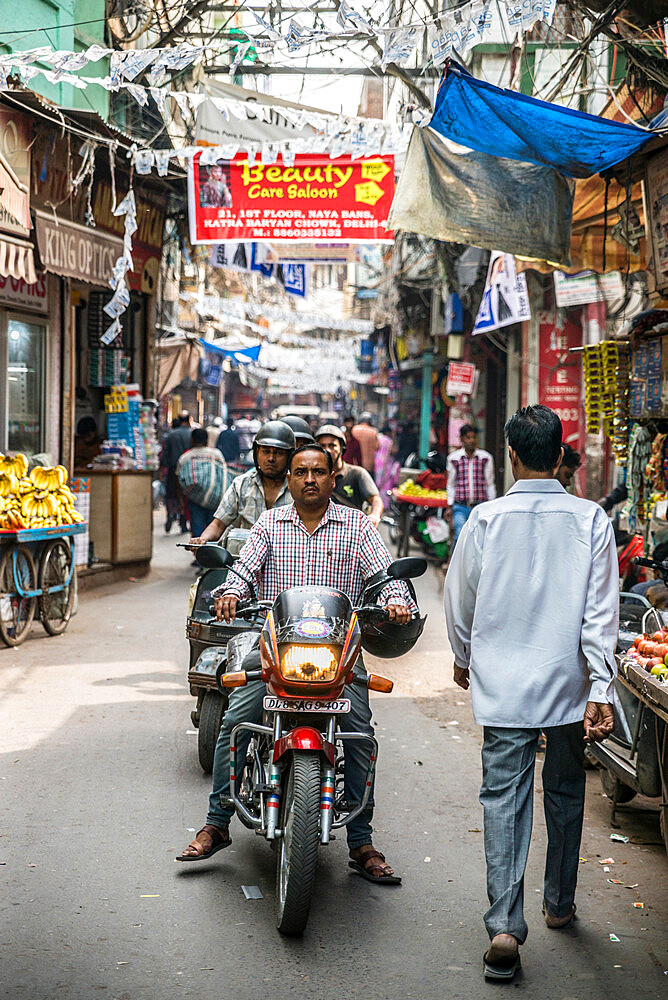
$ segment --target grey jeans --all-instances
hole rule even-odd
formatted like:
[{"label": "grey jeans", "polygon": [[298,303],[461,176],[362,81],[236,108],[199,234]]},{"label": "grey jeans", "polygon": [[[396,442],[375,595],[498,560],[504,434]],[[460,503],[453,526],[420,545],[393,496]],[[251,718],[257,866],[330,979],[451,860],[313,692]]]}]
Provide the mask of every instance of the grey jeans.
[{"label": "grey jeans", "polygon": [[[484,918],[489,937],[508,932],[524,943],[528,930],[523,912],[524,876],[532,829],[535,756],[540,730],[485,727],[482,754],[483,776],[480,799],[484,812],[484,838],[487,867],[487,888],[490,907]],[[548,837],[543,896],[544,908],[554,917],[569,915],[574,902],[584,810],[585,784],[583,722],[545,729],[547,746],[542,774],[544,806]]]},{"label": "grey jeans", "polygon": [[[266,685],[260,680],[254,680],[243,687],[233,688],[230,693],[229,704],[224,716],[214,755],[212,791],[210,796],[207,823],[219,827],[228,825],[234,812],[233,808],[221,805],[221,796],[227,798],[230,794],[230,736],[235,726],[242,722],[261,722]],[[347,739],[344,743],[345,769],[344,791],[346,802],[351,803],[361,802],[364,792],[370,752],[365,742]],[[367,688],[351,684],[343,692],[351,701],[351,711],[342,717],[342,729],[373,735],[373,729]],[[372,842],[373,787],[368,807],[346,827],[348,844],[351,849]],[[251,734],[241,730],[237,739],[238,772],[246,754]],[[365,672],[359,660],[354,672]],[[249,662],[248,670],[255,666]]]}]

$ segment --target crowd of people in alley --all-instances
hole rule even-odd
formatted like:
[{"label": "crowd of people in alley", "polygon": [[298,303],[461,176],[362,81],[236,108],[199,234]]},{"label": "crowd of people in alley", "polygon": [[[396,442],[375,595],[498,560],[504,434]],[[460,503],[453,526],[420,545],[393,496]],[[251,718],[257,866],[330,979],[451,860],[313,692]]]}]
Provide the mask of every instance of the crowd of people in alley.
[{"label": "crowd of people in alley", "polygon": [[[562,421],[544,405],[519,410],[504,428],[515,486],[498,497],[493,456],[479,446],[477,430],[471,423],[460,426],[461,444],[443,462],[454,545],[445,584],[445,620],[454,659],[454,682],[471,691],[474,716],[483,729],[481,802],[483,806],[489,907],[484,920],[491,943],[482,960],[486,979],[512,981],[528,931],[523,909],[524,873],[531,836],[534,769],[537,750],[544,745],[543,789],[548,836],[543,902],[546,925],[557,931],[575,919],[575,896],[585,794],[584,746],[609,736],[614,722],[611,693],[618,614],[618,564],[613,527],[603,506],[571,494],[580,455],[562,441]],[[271,601],[285,588],[319,584],[359,598],[364,584],[392,561],[377,530],[385,511],[383,493],[414,441],[410,427],[394,438],[377,429],[367,413],[314,427],[295,414],[268,421],[254,429],[250,452],[252,464],[227,481],[226,476],[245,451],[238,428],[217,422],[208,428],[193,427],[188,413],[181,416],[165,439],[163,453],[167,491],[167,528],[190,517],[192,550],[224,540],[232,527],[249,532],[232,576],[213,590],[216,618],[230,623],[253,578]],[[256,648],[243,662],[254,682],[233,689],[216,744],[207,820],[177,860],[188,864],[208,859],[231,844],[230,735],[240,724],[260,722],[265,689]],[[395,886],[402,881],[372,839],[373,800],[347,829],[350,864],[365,880]],[[390,621],[421,633],[423,623],[412,591],[399,579],[383,598]],[[346,796],[359,800],[369,757],[353,744],[346,748]],[[367,688],[345,687],[353,704],[347,723],[361,733],[372,733]],[[346,559],[334,557],[339,546],[345,545]],[[553,558],[566,545],[568,559]],[[361,657],[354,669],[365,670]]]}]

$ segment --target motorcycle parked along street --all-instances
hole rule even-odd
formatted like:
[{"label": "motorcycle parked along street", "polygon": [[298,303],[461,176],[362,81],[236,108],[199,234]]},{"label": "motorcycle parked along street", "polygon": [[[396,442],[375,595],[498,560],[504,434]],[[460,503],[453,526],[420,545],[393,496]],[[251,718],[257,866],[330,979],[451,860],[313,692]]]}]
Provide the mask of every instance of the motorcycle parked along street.
[{"label": "motorcycle parked along street", "polygon": [[[345,684],[356,683],[375,691],[390,692],[394,683],[380,676],[352,674],[363,643],[362,628],[370,630],[369,648],[377,652],[372,633],[388,613],[373,602],[391,580],[419,577],[428,567],[423,558],[397,560],[367,583],[360,608],[354,609],[344,593],[323,587],[299,587],[282,591],[273,603],[258,601],[251,586],[251,599],[237,605],[237,619],[254,619],[260,612],[266,616],[259,638],[261,669],[241,670],[241,656],[232,664],[229,659],[241,636],[228,644],[228,667],[218,666],[217,679],[221,692],[261,678],[267,684],[262,723],[242,723],[233,730],[230,743],[230,801],[241,821],[276,845],[276,919],[278,930],[287,935],[300,935],[307,924],[318,857],[318,846],[329,844],[331,831],[346,825],[366,808],[372,787],[378,748],[374,736],[345,730],[345,717],[352,704],[344,695]],[[342,744],[348,740],[366,741],[370,755],[362,802],[344,802]],[[405,625],[395,625],[398,640],[391,651],[379,655],[396,656],[411,649],[425,625],[420,617]],[[228,553],[218,546],[203,546],[197,553],[198,562],[207,567],[227,565],[231,573],[237,572]],[[237,744],[241,730],[252,734],[245,760],[237,760]],[[256,643],[252,633],[249,648]]]},{"label": "motorcycle parked along street", "polygon": [[[664,818],[668,809],[664,791],[668,784],[668,728],[665,721],[666,713],[658,701],[668,702],[658,679],[647,674],[640,678],[640,688],[636,682],[636,672],[624,670],[624,655],[638,635],[659,630],[666,624],[665,616],[640,595],[623,592],[620,596],[620,628],[616,656],[620,669],[614,685],[617,701],[613,734],[601,742],[588,745],[587,754],[599,768],[603,790],[612,801],[612,822],[614,826],[617,809],[630,801],[639,793],[650,798],[662,798],[659,806],[662,834],[668,851],[668,829]],[[635,559],[636,564],[657,569],[668,586],[668,563],[659,564],[649,559]],[[650,689],[655,689],[656,702]]]}]

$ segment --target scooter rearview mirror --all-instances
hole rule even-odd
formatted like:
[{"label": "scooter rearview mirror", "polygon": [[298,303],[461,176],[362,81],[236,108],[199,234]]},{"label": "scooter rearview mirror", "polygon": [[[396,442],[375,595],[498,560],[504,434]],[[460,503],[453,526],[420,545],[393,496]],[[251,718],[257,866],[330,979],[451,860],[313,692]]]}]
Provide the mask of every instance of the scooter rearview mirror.
[{"label": "scooter rearview mirror", "polygon": [[216,545],[205,544],[197,548],[196,553],[196,561],[203,567],[208,569],[213,568],[223,568],[232,564],[234,560],[228,551],[223,547]]},{"label": "scooter rearview mirror", "polygon": [[426,572],[427,566],[427,560],[421,557],[406,557],[394,561],[387,569],[387,574],[394,579],[407,579],[420,577]]}]

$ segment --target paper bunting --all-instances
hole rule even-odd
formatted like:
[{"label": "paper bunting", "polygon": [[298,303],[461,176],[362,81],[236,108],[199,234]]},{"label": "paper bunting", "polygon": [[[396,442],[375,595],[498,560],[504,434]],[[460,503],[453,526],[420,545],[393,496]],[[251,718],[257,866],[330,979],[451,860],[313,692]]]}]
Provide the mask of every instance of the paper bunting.
[{"label": "paper bunting", "polygon": [[121,331],[120,317],[130,304],[130,294],[126,281],[127,271],[132,269],[132,237],[137,229],[136,205],[134,192],[131,187],[124,198],[113,210],[113,215],[117,217],[125,215],[123,255],[116,259],[109,283],[114,292],[111,300],[102,309],[112,320],[111,324],[100,338],[100,342],[105,346],[109,346],[117,338]]},{"label": "paper bunting", "polygon": [[351,7],[345,0],[341,0],[340,6],[337,16],[337,22],[345,29],[365,32],[369,34],[373,34],[373,29],[370,23],[366,18]]}]

